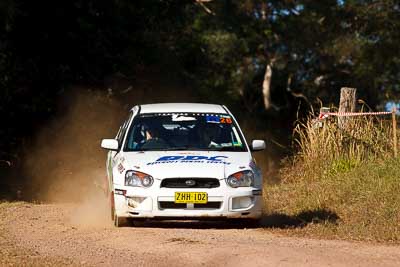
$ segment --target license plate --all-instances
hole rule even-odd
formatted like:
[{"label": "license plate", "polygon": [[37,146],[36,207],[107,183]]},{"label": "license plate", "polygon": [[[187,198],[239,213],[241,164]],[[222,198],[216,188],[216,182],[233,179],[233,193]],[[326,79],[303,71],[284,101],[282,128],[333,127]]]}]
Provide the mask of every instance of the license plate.
[{"label": "license plate", "polygon": [[175,192],[175,203],[195,203],[206,204],[208,200],[208,196],[207,193],[203,192]]}]

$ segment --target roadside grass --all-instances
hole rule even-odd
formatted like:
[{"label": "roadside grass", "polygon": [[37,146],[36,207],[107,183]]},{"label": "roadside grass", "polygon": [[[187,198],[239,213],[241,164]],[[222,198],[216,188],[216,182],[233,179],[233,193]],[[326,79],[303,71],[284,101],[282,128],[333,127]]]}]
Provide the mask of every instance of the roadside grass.
[{"label": "roadside grass", "polygon": [[296,129],[297,143],[299,147],[299,152],[281,172],[282,180],[280,184],[272,185],[266,185],[264,197],[267,216],[282,215],[298,223],[288,223],[284,220],[279,223],[272,224],[272,228],[278,228],[290,233],[314,237],[400,243],[400,158],[392,157],[391,133],[390,124],[374,119],[364,119],[353,120],[346,130],[339,130],[334,121],[327,121],[322,128],[316,128],[310,120]]}]

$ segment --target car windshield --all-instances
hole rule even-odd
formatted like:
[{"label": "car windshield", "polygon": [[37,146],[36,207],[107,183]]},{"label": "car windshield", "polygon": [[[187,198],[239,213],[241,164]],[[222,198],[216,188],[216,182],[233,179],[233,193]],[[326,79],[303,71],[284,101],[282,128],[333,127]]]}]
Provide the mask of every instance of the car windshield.
[{"label": "car windshield", "polygon": [[158,113],[156,114],[143,114],[135,118],[128,132],[125,145],[125,151],[158,151],[181,150],[229,151],[247,151],[244,141],[237,126],[231,117],[226,114],[178,113]]}]

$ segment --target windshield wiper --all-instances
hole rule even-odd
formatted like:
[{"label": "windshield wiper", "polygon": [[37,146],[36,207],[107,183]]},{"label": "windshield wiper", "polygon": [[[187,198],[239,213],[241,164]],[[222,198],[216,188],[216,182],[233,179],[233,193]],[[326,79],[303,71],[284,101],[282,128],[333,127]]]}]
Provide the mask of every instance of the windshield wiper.
[{"label": "windshield wiper", "polygon": [[160,150],[163,151],[167,151],[182,150],[189,150],[189,147],[185,146],[180,146],[182,147],[171,147]]},{"label": "windshield wiper", "polygon": [[242,149],[244,148],[242,147],[237,147],[233,146],[227,147],[218,147],[204,148],[194,147],[184,146],[180,146],[182,147],[178,147],[160,148],[150,149],[146,149],[136,150],[139,151],[182,151],[186,150],[191,151],[246,151]]},{"label": "windshield wiper", "polygon": [[175,150],[179,151],[184,150],[189,150],[193,148],[191,148],[186,146],[182,146],[180,147],[176,147],[160,148],[155,148],[141,149],[137,151],[175,151]]},{"label": "windshield wiper", "polygon": [[210,151],[244,151],[243,148],[244,147],[240,147],[231,146],[227,147],[221,147],[209,148]]}]

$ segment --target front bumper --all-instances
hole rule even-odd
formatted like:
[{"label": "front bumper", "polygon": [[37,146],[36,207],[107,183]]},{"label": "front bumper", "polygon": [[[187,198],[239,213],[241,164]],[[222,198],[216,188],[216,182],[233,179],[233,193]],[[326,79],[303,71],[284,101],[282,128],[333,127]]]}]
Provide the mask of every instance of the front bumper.
[{"label": "front bumper", "polygon": [[[246,218],[257,219],[261,217],[262,205],[261,189],[257,188],[231,188],[225,185],[217,188],[189,188],[160,188],[156,183],[150,188],[142,188],[128,187],[115,185],[115,188],[123,191],[126,195],[114,194],[115,204],[115,212],[119,217],[142,218],[173,218],[182,219],[189,218],[193,219],[220,218]],[[174,204],[174,198],[175,192],[206,192],[208,195],[208,204]]]}]

